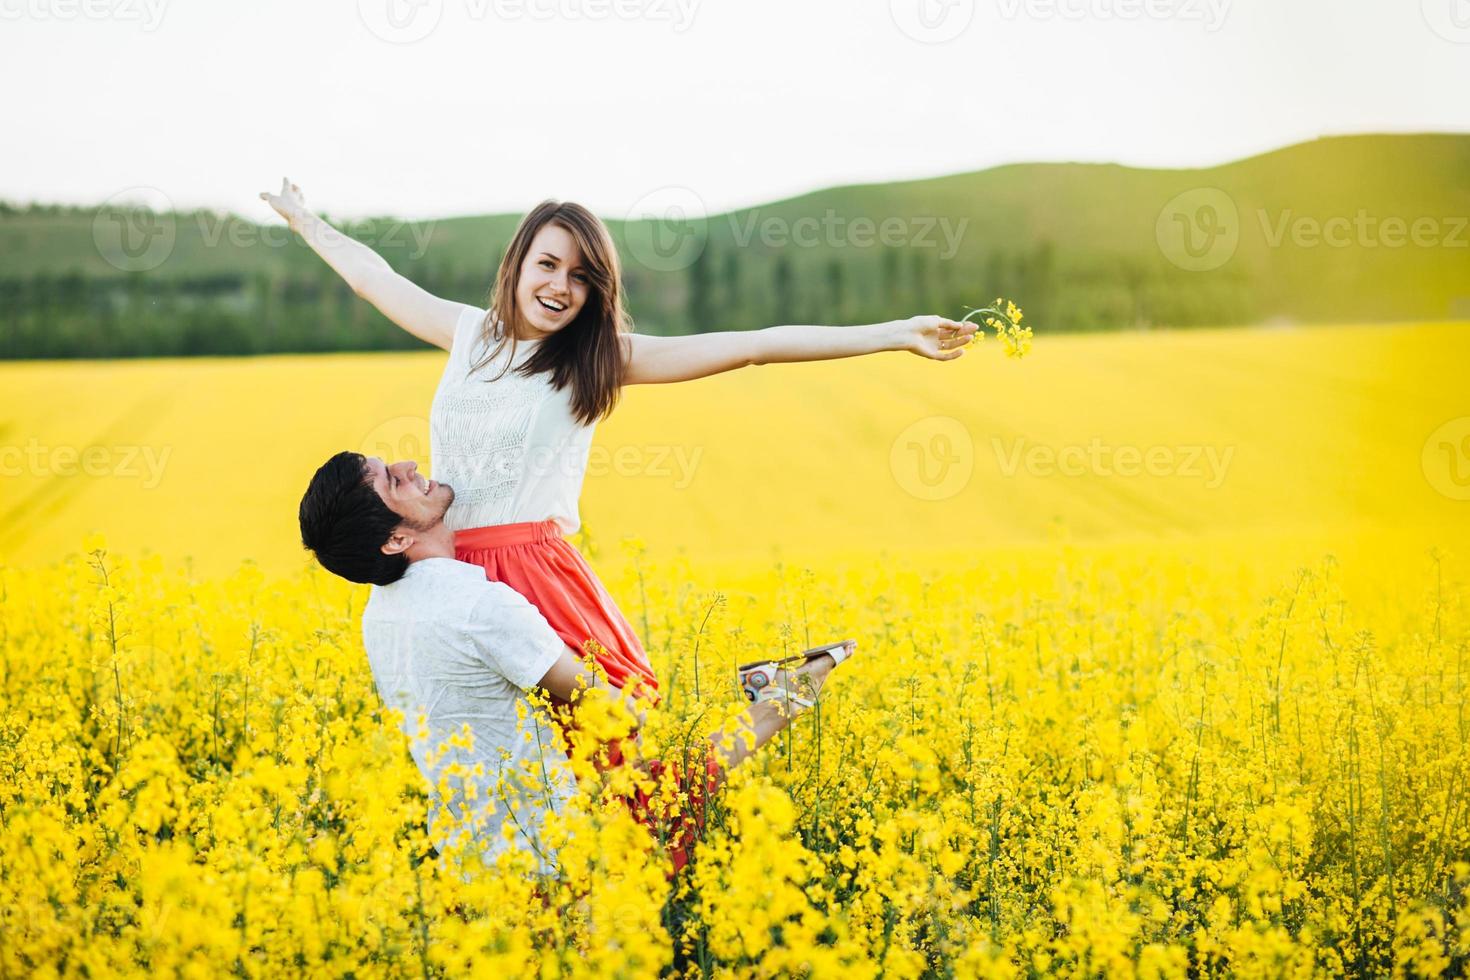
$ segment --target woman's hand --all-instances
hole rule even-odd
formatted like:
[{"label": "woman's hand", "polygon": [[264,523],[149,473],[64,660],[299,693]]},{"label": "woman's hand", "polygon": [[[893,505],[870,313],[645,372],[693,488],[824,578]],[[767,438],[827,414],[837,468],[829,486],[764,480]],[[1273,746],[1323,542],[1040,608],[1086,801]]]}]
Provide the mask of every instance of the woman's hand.
[{"label": "woman's hand", "polygon": [[300,232],[300,220],[311,214],[306,206],[303,194],[298,186],[284,177],[279,194],[273,194],[263,190],[259,195],[261,199],[266,201],[273,209],[285,219],[292,230]]},{"label": "woman's hand", "polygon": [[898,322],[903,338],[902,348],[924,357],[945,361],[956,359],[961,356],[978,329],[976,323],[955,321],[942,317],[923,314]]}]

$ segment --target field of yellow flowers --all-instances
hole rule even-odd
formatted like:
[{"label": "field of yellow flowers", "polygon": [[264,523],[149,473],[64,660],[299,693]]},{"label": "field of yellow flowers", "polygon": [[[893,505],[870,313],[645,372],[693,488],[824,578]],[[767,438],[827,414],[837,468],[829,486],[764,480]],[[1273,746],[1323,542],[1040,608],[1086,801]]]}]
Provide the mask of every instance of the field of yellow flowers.
[{"label": "field of yellow flowers", "polygon": [[[148,492],[121,473],[7,475],[0,629],[0,976],[147,974],[341,976],[1108,976],[1463,975],[1470,966],[1470,640],[1464,514],[1455,450],[1470,344],[1462,327],[1411,327],[1046,340],[1023,364],[973,358],[949,366],[870,361],[740,376],[633,396],[598,436],[615,452],[588,484],[583,545],[647,643],[666,696],[641,739],[646,757],[680,757],[740,708],[733,665],[849,635],[860,642],[820,705],[741,770],[706,816],[690,867],[671,880],[663,852],[614,799],[625,776],[583,776],[578,804],[553,825],[561,873],[536,880],[521,856],[478,871],[431,853],[424,828],[428,801],[395,716],[379,706],[356,629],[366,593],[301,564],[289,527],[308,466],[344,444],[410,455],[435,364],[416,356],[121,365],[7,365],[4,442],[83,446],[171,448],[173,460]],[[1175,467],[1130,478],[1078,450],[1079,474],[1014,459],[991,435],[1049,446],[1214,447],[1234,458],[1215,485]],[[679,445],[708,455],[678,487],[650,459]],[[283,421],[321,410],[322,433]]]}]

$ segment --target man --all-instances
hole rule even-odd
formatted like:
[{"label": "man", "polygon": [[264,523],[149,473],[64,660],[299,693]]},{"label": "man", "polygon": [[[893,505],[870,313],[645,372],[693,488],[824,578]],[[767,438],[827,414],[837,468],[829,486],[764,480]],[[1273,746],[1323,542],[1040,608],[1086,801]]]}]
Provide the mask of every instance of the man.
[{"label": "man", "polygon": [[[597,687],[624,699],[634,718],[641,718],[642,703],[609,688],[562,640],[534,606],[510,587],[486,579],[483,569],[454,559],[454,534],[442,521],[454,498],[453,488],[424,478],[413,461],[393,462],[342,451],[317,469],[300,504],[299,517],[303,543],[326,569],[351,581],[375,586],[363,613],[364,646],[382,701],[401,711],[413,758],[431,787],[430,838],[441,851],[455,839],[476,846],[488,862],[512,843],[532,851],[545,874],[554,871],[556,857],[541,837],[543,813],[561,808],[573,790],[572,780],[547,724],[530,706],[525,693],[537,687],[561,701],[573,704],[584,690]],[[809,705],[810,700],[792,697],[785,704],[767,699],[748,708],[739,723],[747,735],[712,747],[711,776],[742,761],[787,725],[795,714],[790,704]],[[799,669],[778,672],[778,686],[796,686],[813,695],[849,649],[807,660]],[[688,854],[675,852],[676,868]]]}]

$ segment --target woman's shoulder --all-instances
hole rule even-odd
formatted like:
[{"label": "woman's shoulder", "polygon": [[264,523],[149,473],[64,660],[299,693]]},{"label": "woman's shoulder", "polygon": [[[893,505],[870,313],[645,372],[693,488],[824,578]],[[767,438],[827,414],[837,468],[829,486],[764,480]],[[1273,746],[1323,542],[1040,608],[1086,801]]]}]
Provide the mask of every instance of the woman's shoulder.
[{"label": "woman's shoulder", "polygon": [[457,356],[468,355],[478,338],[483,334],[488,315],[488,310],[464,303],[461,308],[454,330],[450,354]]}]

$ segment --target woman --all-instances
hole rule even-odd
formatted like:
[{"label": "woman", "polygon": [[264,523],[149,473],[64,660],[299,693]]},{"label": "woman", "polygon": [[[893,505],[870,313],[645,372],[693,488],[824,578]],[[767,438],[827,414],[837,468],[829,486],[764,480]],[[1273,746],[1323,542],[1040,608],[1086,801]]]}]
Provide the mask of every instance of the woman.
[{"label": "woman", "polygon": [[[578,502],[595,424],[613,410],[623,385],[687,381],[755,364],[822,360],[900,349],[940,361],[959,358],[977,327],[931,315],[862,326],[776,326],[754,331],[707,332],[675,337],[637,336],[624,309],[619,258],[605,224],[580,205],[545,201],[524,217],[499,264],[488,311],[433,296],[399,274],[371,249],[334,230],[308,209],[299,188],[284,178],[279,193],[260,194],[355,291],[406,331],[450,353],[431,411],[431,456],[436,478],[457,488],[446,523],[456,531],[456,555],[527,596],[573,649],[590,652],[615,686],[636,688],[656,700],[657,682],[637,635],[581,555],[563,537],[579,529]],[[757,687],[747,667],[741,677],[748,696],[757,702],[786,691]],[[836,664],[853,650],[850,643],[828,653]]]}]

